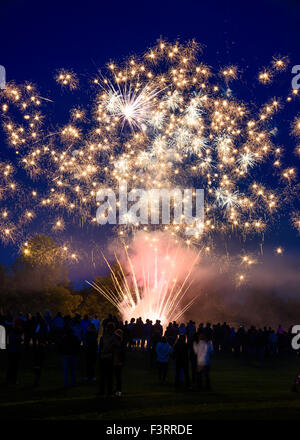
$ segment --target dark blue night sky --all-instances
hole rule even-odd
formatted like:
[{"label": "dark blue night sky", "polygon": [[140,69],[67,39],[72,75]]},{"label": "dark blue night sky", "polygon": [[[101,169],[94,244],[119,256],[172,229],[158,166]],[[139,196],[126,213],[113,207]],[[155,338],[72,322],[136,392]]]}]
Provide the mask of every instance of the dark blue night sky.
[{"label": "dark blue night sky", "polygon": [[[290,86],[292,75],[288,70],[277,84],[266,92],[262,86],[254,82],[259,69],[267,65],[275,54],[288,55],[291,61],[290,65],[300,64],[300,52],[299,48],[300,36],[300,1],[294,0],[227,1],[220,0],[200,1],[183,0],[137,1],[72,1],[0,0],[0,27],[1,31],[0,64],[5,66],[8,80],[19,82],[30,81],[39,85],[42,90],[50,93],[56,87],[53,78],[56,68],[71,68],[79,74],[92,73],[111,59],[120,60],[131,54],[142,53],[161,36],[169,41],[194,39],[204,46],[204,61],[211,66],[238,64],[245,72],[247,83],[244,91],[252,101],[263,102],[266,96],[285,95]],[[266,243],[274,247],[277,243],[282,244],[296,255],[299,248],[299,240],[283,214],[281,228],[270,237],[266,237]],[[11,247],[0,247],[0,260],[7,264],[12,262],[16,255],[16,250]],[[287,115],[283,114],[281,122],[282,126],[280,143],[286,142],[285,134]],[[293,116],[300,112],[298,99],[289,109]],[[5,142],[1,134],[0,147]],[[105,239],[105,233],[101,232],[101,241]],[[249,87],[253,77],[253,88]]]}]

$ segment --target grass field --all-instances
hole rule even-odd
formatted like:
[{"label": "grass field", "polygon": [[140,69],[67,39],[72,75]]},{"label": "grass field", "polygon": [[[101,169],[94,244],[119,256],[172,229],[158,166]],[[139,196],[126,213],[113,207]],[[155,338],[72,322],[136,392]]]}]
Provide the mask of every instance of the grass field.
[{"label": "grass field", "polygon": [[0,419],[55,420],[167,420],[186,420],[205,419],[224,420],[247,419],[272,419],[277,420],[300,419],[300,394],[291,392],[292,381],[300,368],[299,358],[290,355],[282,359],[267,359],[262,363],[245,359],[233,359],[231,355],[216,354],[213,359],[211,378],[213,391],[174,391],[173,382],[173,369],[170,364],[168,381],[167,385],[159,385],[155,368],[151,369],[147,355],[137,352],[129,352],[124,373],[124,397],[100,398],[96,396],[98,384],[87,385],[82,382],[84,371],[84,363],[81,359],[78,372],[79,382],[76,388],[64,390],[62,384],[61,359],[54,353],[48,354],[39,389],[32,388],[32,365],[30,355],[23,359],[19,383],[16,387],[3,386],[5,374],[5,354],[2,350],[0,354],[0,379],[1,383],[0,410]]}]

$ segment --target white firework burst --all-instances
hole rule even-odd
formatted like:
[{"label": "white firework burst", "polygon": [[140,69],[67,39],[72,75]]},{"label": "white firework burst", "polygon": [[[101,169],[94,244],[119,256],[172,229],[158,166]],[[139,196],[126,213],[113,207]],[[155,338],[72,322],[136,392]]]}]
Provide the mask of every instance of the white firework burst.
[{"label": "white firework burst", "polygon": [[222,157],[226,157],[231,153],[232,147],[233,146],[232,139],[228,136],[227,136],[221,135],[223,136],[218,136],[215,141],[216,149],[218,153],[218,155]]},{"label": "white firework burst", "polygon": [[176,91],[171,94],[170,92],[170,95],[167,95],[166,100],[165,99],[167,109],[173,111],[177,110],[179,106],[182,101],[182,98],[178,91]]},{"label": "white firework burst", "polygon": [[193,98],[190,103],[186,108],[185,113],[185,119],[188,125],[190,126],[194,126],[198,125],[201,121],[201,115],[203,114],[203,110],[201,109],[200,102],[195,98]]},{"label": "white firework burst", "polygon": [[152,112],[155,107],[155,98],[162,90],[152,86],[150,83],[141,88],[134,87],[131,83],[127,83],[123,86],[118,86],[118,90],[110,83],[105,103],[106,110],[112,115],[119,117],[123,121],[123,125],[127,122],[131,129],[137,128],[140,129],[144,129],[152,116]]},{"label": "white firework burst", "polygon": [[243,153],[242,155],[241,153],[237,159],[237,164],[245,171],[247,171],[249,167],[250,168],[254,167],[257,162],[259,158],[252,153]]},{"label": "white firework burst", "polygon": [[122,174],[126,173],[129,169],[129,163],[127,159],[121,157],[120,159],[116,160],[113,164],[115,168],[115,170],[121,174]]},{"label": "white firework burst", "polygon": [[191,145],[193,154],[199,154],[206,150],[208,148],[209,144],[208,139],[204,137],[198,136],[193,138]]},{"label": "white firework burst", "polygon": [[149,125],[151,125],[154,129],[159,130],[161,130],[163,127],[164,119],[165,121],[165,116],[164,112],[160,111],[157,111],[153,113],[153,115],[149,121]]},{"label": "white firework burst", "polygon": [[230,209],[230,208],[239,206],[240,204],[238,199],[239,193],[240,192],[236,191],[232,193],[229,191],[225,189],[221,188],[217,188],[215,191],[215,197],[217,205],[221,207],[221,208]]},{"label": "white firework burst", "polygon": [[176,149],[182,153],[187,153],[189,154],[193,152],[192,143],[194,137],[194,133],[190,130],[184,127],[185,128],[178,128],[175,133],[173,138],[171,141],[171,146],[175,147]]}]

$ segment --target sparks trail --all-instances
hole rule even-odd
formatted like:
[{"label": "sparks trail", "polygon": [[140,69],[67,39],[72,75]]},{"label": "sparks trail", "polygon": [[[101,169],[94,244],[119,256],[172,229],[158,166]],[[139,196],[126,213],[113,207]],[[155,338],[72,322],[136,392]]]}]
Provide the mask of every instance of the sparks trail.
[{"label": "sparks trail", "polygon": [[[199,260],[200,252],[195,256],[188,268],[181,276],[183,279],[174,278],[176,270],[177,260],[177,254],[170,256],[168,252],[162,252],[162,248],[159,249],[155,248],[151,250],[144,248],[144,254],[150,251],[151,255],[145,258],[141,255],[142,261],[141,265],[136,266],[124,244],[124,263],[122,263],[115,253],[116,266],[113,268],[104,255],[102,255],[110,271],[113,284],[113,289],[107,288],[92,282],[86,281],[118,309],[124,320],[129,320],[133,317],[140,316],[144,319],[150,319],[155,322],[158,318],[164,326],[169,322],[179,319],[192,304],[196,301],[196,296],[185,302],[185,296],[189,289],[192,283],[191,275],[195,266]],[[166,274],[166,260],[168,265],[172,262],[175,270],[170,270]]]}]

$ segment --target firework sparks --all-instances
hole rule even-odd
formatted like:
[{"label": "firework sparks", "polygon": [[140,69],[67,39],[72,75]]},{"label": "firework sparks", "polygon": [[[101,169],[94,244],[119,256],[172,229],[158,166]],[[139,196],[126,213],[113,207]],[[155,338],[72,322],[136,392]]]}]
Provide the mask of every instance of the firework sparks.
[{"label": "firework sparks", "polygon": [[[52,121],[48,108],[50,99],[42,97],[36,87],[31,84],[16,85],[10,82],[1,93],[1,118],[11,152],[6,156],[3,150],[0,165],[0,238],[3,243],[16,242],[23,243],[30,233],[31,225],[43,218],[56,235],[68,230],[68,225],[98,225],[95,216],[97,206],[96,195],[99,190],[110,187],[117,193],[120,182],[126,180],[129,189],[142,188],[148,191],[154,188],[178,188],[195,187],[205,189],[205,218],[203,232],[185,241],[188,246],[200,244],[202,249],[211,249],[216,235],[245,237],[251,234],[262,236],[286,201],[291,202],[297,186],[297,167],[283,164],[284,148],[278,147],[274,141],[277,129],[271,126],[276,115],[283,106],[282,99],[273,98],[258,108],[237,98],[234,86],[241,76],[237,66],[228,66],[215,72],[202,62],[194,42],[182,45],[161,41],[142,57],[133,57],[121,64],[109,63],[107,74],[91,78],[88,106],[71,108],[69,121],[60,126]],[[165,230],[176,240],[185,235],[184,215],[182,224],[146,225],[132,222],[129,214],[127,224],[118,226],[118,235],[125,238],[138,231]],[[259,81],[266,85],[287,68],[288,59],[279,55],[258,76]],[[82,93],[75,72],[62,70],[55,75],[57,83],[73,93]],[[299,115],[291,124],[291,132],[299,144],[300,128]],[[152,286],[145,283],[139,296],[149,297]],[[267,177],[271,170],[278,182],[271,188]],[[299,213],[292,217],[293,224],[299,231]],[[171,287],[162,287],[157,279],[159,292],[169,292]],[[137,291],[134,297],[134,307],[139,306]],[[285,101],[296,98],[294,91]],[[167,316],[170,311],[167,306],[163,314]],[[78,255],[71,253],[71,259],[76,260]],[[131,273],[134,280],[135,267]]]},{"label": "firework sparks", "polygon": [[133,316],[137,316],[154,321],[158,319],[165,325],[169,322],[176,320],[182,316],[196,300],[196,296],[185,302],[185,296],[191,286],[193,269],[199,260],[200,253],[194,255],[190,262],[188,270],[185,269],[180,271],[179,266],[182,266],[182,253],[179,248],[172,248],[165,252],[165,245],[152,238],[152,244],[147,243],[143,248],[143,253],[142,260],[137,264],[129,253],[126,246],[124,245],[124,255],[123,264],[115,254],[116,267],[112,267],[106,258],[104,258],[110,271],[114,289],[109,289],[95,283],[87,282],[118,309],[124,320],[130,320]]},{"label": "firework sparks", "polygon": [[[150,121],[151,116],[155,106],[155,98],[162,90],[150,84],[146,84],[140,90],[136,84],[135,88],[131,83],[126,83],[121,87],[118,83],[118,88],[115,88],[110,82],[109,86],[109,90],[105,95],[105,101],[104,106],[109,114],[121,120],[123,125],[127,122],[132,129],[139,129],[145,130],[147,125]],[[159,126],[161,123],[158,115],[154,113],[151,120],[153,125],[155,124]]]}]

